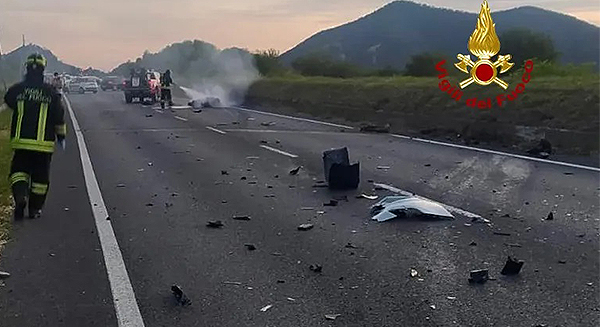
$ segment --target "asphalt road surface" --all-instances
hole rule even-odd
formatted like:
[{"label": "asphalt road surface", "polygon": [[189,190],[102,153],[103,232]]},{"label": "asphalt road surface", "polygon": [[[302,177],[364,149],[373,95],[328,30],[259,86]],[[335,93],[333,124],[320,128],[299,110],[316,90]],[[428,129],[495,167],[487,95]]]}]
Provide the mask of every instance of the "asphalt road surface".
[{"label": "asphalt road surface", "polygon": [[[94,95],[70,95],[70,103],[86,145],[83,151],[79,146],[71,120],[66,151],[54,155],[51,190],[43,219],[17,223],[0,263],[0,269],[13,273],[0,289],[0,326],[143,326],[177,326],[596,326],[599,321],[599,171],[453,147],[387,135],[362,134],[349,126],[333,125],[237,109],[209,109],[197,114],[188,109],[159,110],[151,106],[125,105],[122,93],[104,92]],[[400,218],[380,223],[369,219],[369,207],[376,201],[356,198],[360,193],[390,195],[401,189],[445,204],[455,216],[454,220]],[[361,184],[359,190],[336,192],[313,186],[323,179],[322,150],[347,146],[352,160],[361,162]],[[509,254],[526,262],[518,276],[500,275]],[[481,286],[467,283],[470,270],[489,269],[491,280]],[[179,284],[192,302],[190,306],[178,306],[170,289],[173,284]],[[208,220],[221,220],[225,226],[215,229],[206,227]],[[306,223],[315,224],[312,230],[299,231],[296,226]],[[342,199],[336,207],[322,205],[335,198]],[[490,220],[489,224],[471,221],[476,215]],[[322,265],[320,274],[310,270],[309,265]],[[248,222],[231,218],[238,215],[250,216]],[[289,175],[289,171],[301,165],[298,175]],[[545,220],[551,211],[555,220]]]}]

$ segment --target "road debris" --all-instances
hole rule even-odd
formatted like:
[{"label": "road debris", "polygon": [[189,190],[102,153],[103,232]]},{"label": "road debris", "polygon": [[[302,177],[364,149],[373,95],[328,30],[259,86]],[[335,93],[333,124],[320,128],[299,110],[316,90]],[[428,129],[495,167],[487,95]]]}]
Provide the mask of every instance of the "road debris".
[{"label": "road debris", "polygon": [[315,226],[312,224],[308,224],[309,223],[305,224],[302,224],[297,227],[298,230],[303,231],[307,231],[313,228]]},{"label": "road debris", "polygon": [[434,305],[430,305],[430,308],[434,310],[436,309],[436,306]]},{"label": "road debris", "polygon": [[311,187],[316,188],[326,188],[329,186],[326,184],[317,184],[319,183],[315,184]]},{"label": "road debris", "polygon": [[559,260],[558,263],[561,264],[565,264],[568,262],[565,260]]},{"label": "road debris", "polygon": [[0,280],[3,280],[7,279],[12,275],[9,273],[4,271],[0,271]]},{"label": "road debris", "polygon": [[224,226],[222,222],[223,221],[217,220],[215,221],[208,221],[206,226],[210,228],[219,228]]},{"label": "road debris", "polygon": [[514,247],[521,248],[522,246],[521,244],[515,243],[505,243],[506,246],[510,247]]},{"label": "road debris", "polygon": [[302,167],[303,166],[300,166],[294,169],[289,172],[290,173],[288,174],[293,176],[298,174]]},{"label": "road debris", "polygon": [[554,220],[554,217],[553,212],[550,212],[546,218],[546,220]]},{"label": "road debris", "polygon": [[418,271],[413,268],[411,268],[410,271],[410,276],[413,277],[413,278],[418,276]]},{"label": "road debris", "polygon": [[221,175],[229,175],[228,171],[224,170],[221,170]]},{"label": "road debris", "polygon": [[450,300],[456,300],[457,298],[453,296],[447,296],[447,299]]},{"label": "road debris", "polygon": [[370,124],[365,124],[367,125],[362,125],[360,128],[360,132],[371,133],[390,133],[391,124],[382,125]]},{"label": "road debris", "polygon": [[342,315],[340,314],[326,314],[325,317],[327,320],[335,320],[340,316]]},{"label": "road debris", "polygon": [[146,114],[145,116],[148,118],[153,117],[153,115],[151,114]]},{"label": "road debris", "polygon": [[233,216],[233,218],[234,220],[249,221],[251,220],[251,217],[247,215],[235,215],[237,216]]},{"label": "road debris", "polygon": [[274,306],[270,304],[268,305],[267,305],[261,308],[260,310],[261,312],[265,312],[272,308]]},{"label": "road debris", "polygon": [[388,170],[392,168],[389,166],[377,166],[376,169],[383,170]]},{"label": "road debris", "polygon": [[488,269],[483,269],[479,270],[474,270],[470,272],[470,276],[469,281],[471,283],[475,283],[482,284],[488,281],[489,279],[489,273]]},{"label": "road debris", "polygon": [[314,207],[302,207],[301,210],[306,211],[314,210]]},{"label": "road debris", "polygon": [[350,164],[348,150],[345,146],[344,148],[328,150],[323,152],[324,174],[325,178],[328,183],[330,189],[335,189],[339,190],[348,189],[357,189],[360,182],[360,163]]},{"label": "road debris", "polygon": [[324,203],[323,206],[336,206],[338,205],[338,201],[336,200],[332,200],[334,199],[330,200],[328,203]]},{"label": "road debris", "polygon": [[509,256],[505,265],[501,272],[502,275],[518,275],[524,263],[524,261],[520,260],[518,260]]},{"label": "road debris", "polygon": [[77,185],[69,185],[68,188],[71,189],[76,189],[77,187]]},{"label": "road debris", "polygon": [[272,121],[268,122],[263,122],[259,125],[268,127],[276,125],[276,123]]},{"label": "road debris", "polygon": [[296,300],[296,299],[289,297],[286,298],[286,299],[291,302],[295,302]]},{"label": "road debris", "polygon": [[248,243],[246,244],[243,245],[250,251],[253,251],[257,249],[255,245]]},{"label": "road debris", "polygon": [[350,242],[346,244],[345,247],[346,248],[357,249],[357,247],[351,243]]},{"label": "road debris", "polygon": [[505,236],[511,236],[511,233],[504,232],[498,231],[494,231],[493,233],[494,235]]},{"label": "road debris", "polygon": [[540,156],[538,157],[542,158],[548,158],[552,153],[552,147],[551,143],[547,140],[545,139],[541,139],[538,145],[531,149],[527,151],[528,154]]},{"label": "road debris", "polygon": [[243,284],[240,282],[234,282],[224,281],[226,282],[222,282],[227,285],[233,285],[240,286]]},{"label": "road debris", "polygon": [[444,218],[455,219],[444,207],[437,203],[414,196],[387,196],[371,207],[371,211],[372,219],[381,222],[396,218],[400,215],[410,216],[413,215],[424,215]]},{"label": "road debris", "polygon": [[182,306],[191,305],[191,301],[186,295],[183,291],[181,287],[177,285],[172,285],[171,290],[178,304],[181,304]]},{"label": "road debris", "polygon": [[489,224],[491,221],[487,219],[480,216],[476,216],[478,217],[472,217],[471,222],[472,223],[476,223]]},{"label": "road debris", "polygon": [[379,198],[379,196],[377,195],[370,195],[363,193],[361,194],[356,196],[356,198],[362,198],[371,200],[375,200]]},{"label": "road debris", "polygon": [[473,241],[468,245],[471,246],[477,246],[477,243],[474,241]]},{"label": "road debris", "polygon": [[312,271],[316,273],[321,273],[323,268],[321,265],[317,264],[313,265],[311,265],[310,264],[309,269]]}]

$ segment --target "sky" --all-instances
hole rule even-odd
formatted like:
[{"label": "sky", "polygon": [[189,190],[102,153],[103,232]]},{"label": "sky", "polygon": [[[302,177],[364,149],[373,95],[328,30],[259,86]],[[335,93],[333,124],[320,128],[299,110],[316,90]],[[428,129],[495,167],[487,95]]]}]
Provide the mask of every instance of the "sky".
[{"label": "sky", "polygon": [[[108,70],[129,59],[133,60],[147,50],[155,53],[169,44],[186,40],[200,39],[222,48],[235,46],[253,51],[272,48],[284,52],[319,31],[352,21],[370,13],[392,1],[389,0],[159,0],[0,0],[0,43],[4,52],[13,50],[22,43],[22,33],[26,38],[26,42],[41,45],[51,50],[64,62],[81,67],[92,67]],[[600,25],[600,2],[596,0],[489,0],[492,12],[527,5],[531,5],[571,15],[595,25]],[[418,2],[435,6],[473,12],[479,11],[482,0],[427,0]]]}]

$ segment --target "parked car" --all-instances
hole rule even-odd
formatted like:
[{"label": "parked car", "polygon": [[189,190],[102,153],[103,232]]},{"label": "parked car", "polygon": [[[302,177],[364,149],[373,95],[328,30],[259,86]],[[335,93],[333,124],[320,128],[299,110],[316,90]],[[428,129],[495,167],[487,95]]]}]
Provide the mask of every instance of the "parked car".
[{"label": "parked car", "polygon": [[112,90],[116,91],[117,90],[122,90],[123,88],[123,80],[121,77],[113,76],[108,76],[104,78],[103,78],[100,84],[100,86],[103,91]]},{"label": "parked car", "polygon": [[90,92],[97,93],[99,89],[98,85],[95,78],[89,77],[76,77],[67,83],[65,88],[65,92],[70,93],[80,93],[82,94],[86,92]]},{"label": "parked car", "polygon": [[145,71],[141,70],[131,74],[130,78],[126,80],[123,89],[125,97],[126,103],[132,103],[134,99],[138,99],[139,102],[144,102],[148,100],[152,103],[160,102],[160,91],[161,87],[160,78],[160,73],[151,71]]}]

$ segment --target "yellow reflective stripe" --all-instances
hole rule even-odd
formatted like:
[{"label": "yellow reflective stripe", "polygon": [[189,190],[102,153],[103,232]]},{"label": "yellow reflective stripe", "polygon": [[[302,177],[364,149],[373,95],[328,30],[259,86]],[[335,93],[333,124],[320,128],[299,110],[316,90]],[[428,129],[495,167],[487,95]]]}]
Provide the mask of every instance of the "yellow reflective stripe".
[{"label": "yellow reflective stripe", "polygon": [[38,119],[37,140],[40,141],[44,141],[44,137],[45,133],[47,116],[48,108],[48,103],[42,103],[40,106],[39,118]]},{"label": "yellow reflective stripe", "polygon": [[20,172],[16,172],[11,175],[9,179],[11,184],[12,185],[18,182],[29,182],[29,175],[26,173]]},{"label": "yellow reflective stripe", "polygon": [[63,125],[56,125],[55,128],[55,133],[58,135],[62,135],[62,136],[66,135],[66,124],[61,124]]},{"label": "yellow reflective stripe", "polygon": [[24,101],[22,100],[17,102],[17,110],[18,114],[17,119],[17,123],[15,134],[15,139],[20,139],[21,128],[24,112]]},{"label": "yellow reflective stripe", "polygon": [[46,194],[48,190],[48,186],[47,184],[33,183],[32,184],[32,193],[40,195],[42,195]]},{"label": "yellow reflective stripe", "polygon": [[42,152],[50,153],[54,152],[54,141],[41,141],[25,139],[13,139],[11,142],[11,147],[14,149],[18,149],[35,151]]}]

